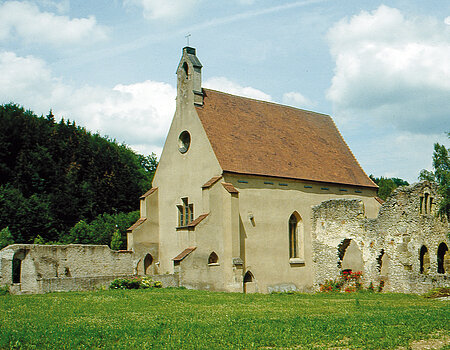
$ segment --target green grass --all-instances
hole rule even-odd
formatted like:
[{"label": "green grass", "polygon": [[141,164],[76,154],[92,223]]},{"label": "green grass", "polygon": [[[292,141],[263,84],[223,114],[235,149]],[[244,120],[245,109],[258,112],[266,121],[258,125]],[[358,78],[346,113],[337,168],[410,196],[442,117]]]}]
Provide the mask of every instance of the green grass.
[{"label": "green grass", "polygon": [[407,348],[414,340],[448,337],[450,333],[450,302],[423,298],[418,296],[394,294],[295,294],[251,295],[172,289],[153,289],[149,290],[121,290],[90,292],[53,293],[44,295],[0,296],[0,349],[37,349],[109,348],[116,349],[240,349],[267,348],[326,349],[332,347],[367,349],[393,349],[403,346]]}]

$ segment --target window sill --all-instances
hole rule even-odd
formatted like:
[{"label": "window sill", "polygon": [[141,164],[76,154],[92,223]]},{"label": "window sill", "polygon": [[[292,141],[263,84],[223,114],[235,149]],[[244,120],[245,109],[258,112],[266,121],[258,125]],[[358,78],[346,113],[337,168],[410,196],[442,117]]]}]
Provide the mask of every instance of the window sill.
[{"label": "window sill", "polygon": [[290,264],[293,265],[305,265],[305,263],[304,259],[298,258],[290,258],[289,261]]},{"label": "window sill", "polygon": [[220,266],[220,264],[218,263],[209,263],[208,266]]}]

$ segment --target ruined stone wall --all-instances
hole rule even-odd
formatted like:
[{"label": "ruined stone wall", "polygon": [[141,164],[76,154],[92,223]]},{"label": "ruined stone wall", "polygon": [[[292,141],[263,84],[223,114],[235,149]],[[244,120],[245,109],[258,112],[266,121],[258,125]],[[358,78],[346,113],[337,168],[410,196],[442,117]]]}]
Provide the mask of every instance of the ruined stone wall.
[{"label": "ruined stone wall", "polygon": [[[108,281],[120,276],[130,276],[134,274],[133,267],[133,253],[129,251],[120,252],[111,250],[108,246],[90,245],[33,245],[15,244],[0,250],[0,285],[11,285],[13,291],[19,290],[23,292],[37,293],[52,290],[70,290],[77,289],[76,285],[89,282],[80,283],[81,279],[101,278],[105,277]],[[51,279],[61,279],[57,282]],[[58,287],[59,284],[67,287]]]},{"label": "ruined stone wall", "polygon": [[[442,242],[448,247],[450,242],[448,238],[449,228],[447,220],[436,215],[437,205],[440,199],[437,193],[437,188],[435,184],[425,181],[409,186],[396,189],[393,195],[389,197],[382,207],[378,217],[376,230],[378,234],[383,236],[384,240],[383,248],[389,259],[389,269],[387,281],[389,285],[389,290],[397,292],[409,292],[420,293],[436,286],[450,286],[450,272],[448,267],[444,274],[438,273],[437,264],[437,253],[438,247]],[[429,255],[429,268],[421,272],[420,253],[422,245],[427,248]],[[448,252],[445,258],[449,260]]]},{"label": "ruined stone wall", "polygon": [[[326,201],[313,208],[313,224],[312,233],[315,270],[314,289],[329,279],[335,279],[343,269],[358,265],[358,254],[362,264],[363,279],[366,284],[372,282],[376,284],[383,280],[386,291],[413,293],[422,293],[434,287],[450,285],[450,252],[442,253],[450,244],[448,239],[449,227],[447,220],[436,215],[436,209],[440,199],[437,193],[435,184],[424,181],[407,187],[398,188],[382,206],[376,219],[365,219],[363,203],[359,200],[334,200]],[[441,272],[438,271],[438,249],[441,244],[441,250]],[[421,249],[424,245],[428,253],[421,261]],[[346,256],[351,246],[353,256],[347,259]]]}]

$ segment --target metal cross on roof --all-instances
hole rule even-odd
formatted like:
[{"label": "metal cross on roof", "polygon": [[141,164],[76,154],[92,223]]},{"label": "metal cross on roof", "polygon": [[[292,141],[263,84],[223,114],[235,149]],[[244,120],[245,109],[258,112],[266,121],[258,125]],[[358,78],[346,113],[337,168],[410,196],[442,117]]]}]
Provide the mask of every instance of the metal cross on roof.
[{"label": "metal cross on roof", "polygon": [[189,32],[185,37],[187,40],[187,46],[189,46],[189,37],[191,37],[191,35]]}]

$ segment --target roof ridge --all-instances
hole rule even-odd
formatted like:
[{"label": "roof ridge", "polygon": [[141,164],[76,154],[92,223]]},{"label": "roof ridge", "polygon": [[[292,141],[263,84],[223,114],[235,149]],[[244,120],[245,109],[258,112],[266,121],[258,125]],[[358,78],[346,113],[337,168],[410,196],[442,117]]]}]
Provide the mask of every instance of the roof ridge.
[{"label": "roof ridge", "polygon": [[309,113],[317,115],[324,116],[331,118],[331,116],[327,114],[304,109],[295,107],[288,105],[283,104],[278,102],[262,100],[250,97],[238,95],[213,89],[207,88],[203,88],[202,86],[202,90],[205,90],[206,92],[211,91],[218,93],[227,95],[243,99],[251,100],[256,102],[268,104],[280,107],[287,108],[295,110],[303,111]]}]

